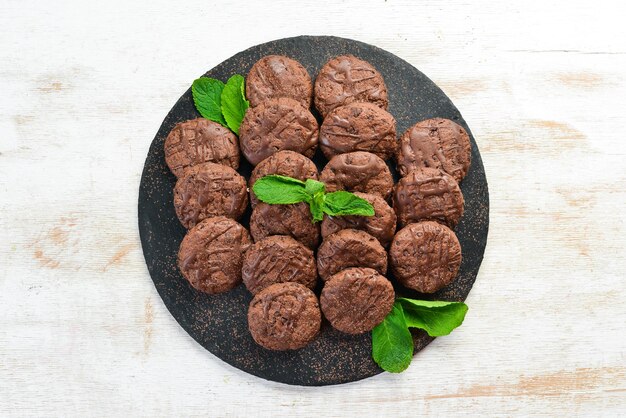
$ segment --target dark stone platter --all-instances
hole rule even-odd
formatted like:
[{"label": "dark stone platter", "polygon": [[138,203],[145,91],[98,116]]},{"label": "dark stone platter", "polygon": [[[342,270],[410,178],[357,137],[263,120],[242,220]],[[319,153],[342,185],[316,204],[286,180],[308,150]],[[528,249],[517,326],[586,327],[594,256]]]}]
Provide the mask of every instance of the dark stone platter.
[{"label": "dark stone platter", "polygon": [[[195,290],[183,279],[176,266],[177,251],[185,233],[174,212],[173,199],[174,175],[170,173],[164,159],[163,142],[175,123],[198,117],[189,88],[167,115],[150,147],[140,184],[138,208],[139,227],[143,251],[150,274],[158,291],[166,306],[185,331],[204,347],[225,362],[244,371],[266,379],[289,384],[310,386],[338,384],[363,379],[383,372],[371,358],[371,335],[350,336],[335,330],[325,321],[316,340],[301,350],[285,352],[268,351],[254,342],[247,328],[247,309],[252,296],[243,285],[222,295],[206,295]],[[352,54],[369,62],[382,73],[388,88],[390,113],[396,118],[398,136],[414,123],[428,118],[441,117],[454,120],[466,129],[472,141],[472,164],[461,186],[465,201],[465,213],[455,231],[462,246],[463,258],[458,277],[447,287],[432,295],[422,295],[396,286],[397,295],[414,298],[461,301],[466,298],[476,278],[486,245],[489,219],[488,188],[483,165],[476,143],[466,123],[453,103],[430,79],[399,57],[376,47],[353,40],[324,36],[299,36],[270,42],[255,46],[237,54],[209,71],[204,75],[225,81],[235,73],[246,75],[253,64],[263,56],[271,54],[287,55],[299,61],[306,67],[313,79],[322,65],[332,57],[344,54]],[[417,331],[414,335],[416,354],[433,340],[424,333]],[[252,167],[242,158],[241,174],[248,178]],[[326,162],[319,149],[314,159],[320,170]],[[248,228],[249,209],[240,222]],[[391,167],[396,180],[397,172]]]}]

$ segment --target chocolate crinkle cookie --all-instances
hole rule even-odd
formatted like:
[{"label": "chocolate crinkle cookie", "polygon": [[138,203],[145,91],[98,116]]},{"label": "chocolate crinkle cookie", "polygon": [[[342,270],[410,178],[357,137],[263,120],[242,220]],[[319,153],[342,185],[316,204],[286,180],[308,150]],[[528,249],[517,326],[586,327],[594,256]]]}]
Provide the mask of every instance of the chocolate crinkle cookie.
[{"label": "chocolate crinkle cookie", "polygon": [[373,269],[369,268],[349,268],[332,276],[326,281],[320,297],[320,303],[322,311],[333,327],[340,331],[351,334],[358,334],[369,331],[381,322],[391,310],[393,306],[395,295],[392,284],[383,276]]},{"label": "chocolate crinkle cookie", "polygon": [[182,274],[196,290],[211,294],[221,293],[236,287],[241,281],[241,274],[243,254],[252,243],[249,233],[244,227],[232,219],[221,216],[205,219],[187,232],[181,244],[178,254],[178,265]]},{"label": "chocolate crinkle cookie", "polygon": [[396,229],[396,222],[397,218],[395,212],[381,196],[357,192],[354,192],[355,195],[368,201],[373,207],[375,212],[374,216],[333,216],[325,215],[321,225],[321,234],[323,238],[335,233],[343,229],[354,229],[363,230],[377,239],[384,247],[388,247],[394,236]]},{"label": "chocolate crinkle cookie", "polygon": [[314,339],[320,330],[321,322],[321,315],[318,300],[314,293],[306,287],[297,283],[278,283],[267,287],[258,293],[251,302],[248,311],[248,326],[251,334],[256,343],[267,349],[274,350],[294,350],[304,347]]},{"label": "chocolate crinkle cookie", "polygon": [[288,57],[279,55],[270,55],[262,58],[253,65],[246,79],[246,93],[251,106],[256,106],[265,100],[272,98],[283,97],[287,97],[296,100],[304,107],[308,109],[311,105],[312,89],[312,81],[306,69],[297,61]]},{"label": "chocolate crinkle cookie", "polygon": [[357,102],[336,108],[327,115],[320,128],[320,147],[327,159],[339,154],[356,151],[365,151],[373,153],[385,160],[395,154],[397,145],[396,134],[396,121],[390,113],[371,103]]},{"label": "chocolate crinkle cookie", "polygon": [[411,224],[400,230],[394,239],[389,252],[391,267],[395,278],[406,287],[425,293],[434,293],[452,282],[458,273],[462,258],[460,244],[454,232],[447,227],[436,222],[426,221]]},{"label": "chocolate crinkle cookie", "polygon": [[320,231],[319,224],[313,222],[311,212],[308,204],[303,202],[295,204],[285,205],[272,205],[261,202],[259,202],[253,210],[250,220],[250,230],[255,243],[271,235],[283,235],[290,236],[311,249],[317,248],[320,240]]},{"label": "chocolate crinkle cookie", "polygon": [[427,168],[419,168],[411,171],[396,184],[394,193],[393,204],[401,227],[411,223],[426,220],[434,220],[442,223],[452,228],[456,226],[463,213],[464,207],[464,199],[458,184],[454,178],[441,169]]},{"label": "chocolate crinkle cookie", "polygon": [[244,256],[242,271],[242,279],[248,290],[254,294],[275,283],[290,282],[297,282],[313,290],[317,280],[317,273],[313,251],[291,237],[285,236],[270,236],[252,245],[246,252]]},{"label": "chocolate crinkle cookie", "polygon": [[368,267],[374,269],[383,275],[387,273],[387,253],[380,243],[374,237],[363,231],[351,229],[343,229],[336,233],[326,237],[320,246],[317,253],[317,267],[319,275],[323,280],[327,280],[331,276],[349,267]]},{"label": "chocolate crinkle cookie", "polygon": [[388,108],[388,98],[387,89],[381,74],[369,63],[351,55],[346,55],[333,58],[322,67],[315,81],[314,94],[315,106],[324,118],[330,111],[339,106],[355,102],[370,102],[384,109]]},{"label": "chocolate crinkle cookie", "polygon": [[233,169],[223,165],[211,163],[204,163],[188,168],[178,180],[174,189],[174,204],[176,213],[181,223],[187,228],[193,227],[203,219],[216,216],[224,216],[235,219],[239,219],[247,207],[248,201],[246,180]]},{"label": "chocolate crinkle cookie", "polygon": [[374,154],[367,152],[359,151],[337,155],[331,159],[322,171],[319,179],[326,184],[326,191],[331,192],[339,190],[344,190],[352,192],[361,192],[380,195],[386,200],[391,193],[393,186],[393,179],[390,171],[384,160]]},{"label": "chocolate crinkle cookie", "polygon": [[236,170],[239,166],[240,158],[240,152],[238,140],[234,133],[218,123],[202,118],[198,118],[176,124],[165,140],[164,149],[166,163],[176,177],[180,177],[186,168],[206,162],[211,162],[228,166]]},{"label": "chocolate crinkle cookie", "polygon": [[242,152],[246,158],[252,165],[256,165],[276,152],[283,150],[291,150],[302,154],[310,158],[314,155],[318,142],[319,127],[317,121],[310,111],[293,99],[287,98],[274,98],[261,102],[258,106],[247,109],[240,127],[240,144]]},{"label": "chocolate crinkle cookie", "polygon": [[428,167],[441,169],[453,177],[458,183],[464,178],[469,168],[471,160],[471,146],[469,136],[465,129],[451,120],[440,118],[435,118],[418,122],[406,131],[400,139],[397,155],[397,163],[400,174],[405,175],[414,168]]},{"label": "chocolate crinkle cookie", "polygon": [[258,179],[268,175],[281,175],[291,177],[303,181],[310,179],[318,180],[318,171],[316,166],[312,160],[299,153],[291,151],[279,151],[259,163],[253,170],[249,179],[250,199],[253,208],[258,201],[252,190],[254,184]]}]

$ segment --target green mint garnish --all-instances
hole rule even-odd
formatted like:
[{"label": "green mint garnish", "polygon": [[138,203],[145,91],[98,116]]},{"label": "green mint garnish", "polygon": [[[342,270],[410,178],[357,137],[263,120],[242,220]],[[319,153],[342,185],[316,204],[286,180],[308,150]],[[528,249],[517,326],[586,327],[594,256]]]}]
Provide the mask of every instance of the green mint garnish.
[{"label": "green mint garnish", "polygon": [[430,301],[399,298],[396,302],[401,304],[403,308],[406,321],[408,327],[424,329],[431,336],[435,337],[448,335],[453,330],[462,324],[468,309],[467,304],[460,302]]},{"label": "green mint garnish", "polygon": [[309,178],[304,182],[290,177],[278,175],[268,175],[256,181],[253,186],[252,190],[259,200],[271,204],[292,204],[302,202],[308,202],[314,223],[322,220],[324,213],[333,216],[344,216],[349,215],[374,216],[374,208],[369,202],[349,192],[341,191],[326,193],[324,183]]},{"label": "green mint garnish", "polygon": [[432,337],[448,335],[452,330],[461,325],[468,309],[467,304],[460,302],[429,301],[398,298],[395,302],[392,310],[383,321],[372,330],[372,356],[376,363],[385,370],[394,373],[402,372],[409,366],[413,353],[413,341],[408,328],[417,328],[424,329]]},{"label": "green mint garnish", "polygon": [[328,194],[325,196],[324,207],[324,212],[332,216],[343,215],[350,215],[373,216],[375,214],[373,206],[365,200],[351,193],[344,191],[337,191]]},{"label": "green mint garnish", "polygon": [[205,118],[217,122],[226,127],[228,126],[222,114],[221,105],[221,96],[225,85],[222,81],[206,77],[202,77],[195,80],[192,85],[192,93],[195,106],[199,113]]},{"label": "green mint garnish", "polygon": [[407,328],[402,306],[396,302],[391,311],[382,322],[372,330],[372,355],[374,360],[380,367],[389,372],[395,373],[399,373],[407,369],[413,357],[413,340],[410,332]]},{"label": "green mint garnish", "polygon": [[255,194],[260,200],[269,204],[293,204],[309,200],[310,196],[306,191],[305,186],[305,182],[289,177],[277,175],[266,176],[256,181],[253,186],[253,190]]},{"label": "green mint garnish", "polygon": [[249,104],[245,96],[245,80],[243,76],[236,74],[231,77],[225,85],[222,81],[211,78],[203,77],[195,80],[192,85],[192,93],[195,106],[199,113],[205,118],[217,122],[230,129],[238,135],[239,133],[239,128]]},{"label": "green mint garnish", "polygon": [[221,96],[221,107],[222,113],[229,127],[235,134],[239,135],[239,128],[249,104],[245,97],[245,85],[243,76],[236,74],[229,78],[225,86]]}]

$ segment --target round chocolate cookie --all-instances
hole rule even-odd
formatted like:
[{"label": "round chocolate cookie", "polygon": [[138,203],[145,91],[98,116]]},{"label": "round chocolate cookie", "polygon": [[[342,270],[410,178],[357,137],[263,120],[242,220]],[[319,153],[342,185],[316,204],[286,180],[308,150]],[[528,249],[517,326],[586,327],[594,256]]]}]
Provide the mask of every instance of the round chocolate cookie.
[{"label": "round chocolate cookie", "polygon": [[355,102],[370,102],[384,109],[388,108],[388,99],[387,90],[382,75],[370,64],[351,55],[346,55],[333,58],[322,67],[315,81],[314,98],[316,107],[324,118],[330,111],[339,106]]},{"label": "round chocolate cookie", "polygon": [[392,284],[375,270],[368,268],[349,268],[332,276],[327,280],[321,293],[320,302],[322,311],[333,327],[340,331],[351,334],[358,334],[369,331],[381,322],[391,310],[393,306],[395,295]]},{"label": "round chocolate cookie", "polygon": [[249,291],[254,295],[268,286],[275,283],[290,282],[300,283],[309,288],[314,288],[317,280],[317,273],[313,251],[291,237],[285,236],[270,236],[252,245],[244,255],[242,274],[243,281]]},{"label": "round chocolate cookie", "polygon": [[281,235],[290,236],[311,249],[317,248],[320,238],[320,233],[319,224],[313,223],[311,213],[308,204],[303,202],[290,205],[272,205],[260,202],[253,210],[250,220],[250,230],[255,243],[271,235]]},{"label": "round chocolate cookie", "polygon": [[202,118],[177,123],[165,139],[164,148],[166,163],[175,176],[180,177],[186,168],[206,162],[211,162],[228,166],[236,170],[239,166],[240,154],[238,140],[234,133],[218,123]]},{"label": "round chocolate cookie", "polygon": [[389,254],[391,267],[395,278],[405,286],[423,293],[433,293],[448,285],[457,275],[462,259],[460,243],[452,230],[445,226],[433,221],[426,221],[408,225],[397,233],[391,246]]},{"label": "round chocolate cookie", "polygon": [[284,97],[288,97],[297,100],[303,106],[308,109],[311,104],[312,88],[312,81],[306,69],[297,61],[288,57],[279,55],[270,55],[262,58],[253,65],[246,79],[246,93],[251,106],[257,106],[263,101],[271,98]]},{"label": "round chocolate cookie", "polygon": [[376,238],[363,231],[352,229],[343,229],[336,233],[326,237],[320,246],[317,253],[317,267],[319,275],[323,280],[327,280],[331,276],[349,267],[368,267],[374,269],[384,276],[387,271],[387,254],[385,250]]},{"label": "round chocolate cookie", "polygon": [[394,236],[396,229],[396,222],[397,218],[395,212],[383,198],[377,195],[355,192],[354,194],[366,200],[374,207],[375,216],[333,216],[325,215],[321,225],[321,234],[323,238],[335,233],[343,229],[355,229],[362,230],[375,237],[385,248],[390,244]]},{"label": "round chocolate cookie", "polygon": [[461,126],[450,120],[441,118],[435,118],[422,121],[415,124],[402,135],[396,156],[398,168],[401,175],[405,175],[414,168],[429,167],[441,169],[451,175],[459,183],[467,173],[471,160],[471,146],[469,136]]},{"label": "round chocolate cookie", "polygon": [[240,218],[247,206],[248,201],[246,180],[233,169],[223,165],[211,163],[204,163],[188,168],[178,180],[174,189],[174,204],[176,213],[181,223],[187,228],[193,227],[203,219],[216,216],[225,216],[235,219]]},{"label": "round chocolate cookie", "polygon": [[368,152],[357,151],[338,155],[331,159],[322,171],[319,179],[326,184],[326,191],[331,192],[339,190],[345,190],[353,192],[361,192],[379,195],[387,199],[391,193],[393,186],[393,179],[389,169],[386,164],[380,157]]},{"label": "round chocolate cookie", "polygon": [[229,218],[221,216],[205,219],[187,232],[181,243],[178,254],[178,266],[182,274],[194,288],[205,293],[214,294],[224,292],[233,288],[241,282],[241,273],[243,254],[252,243],[249,233],[242,225]]},{"label": "round chocolate cookie", "polygon": [[431,168],[419,168],[411,171],[396,184],[394,195],[393,204],[401,227],[411,223],[423,220],[434,220],[445,224],[452,228],[456,226],[463,213],[464,205],[464,199],[458,184],[453,177],[442,170]]},{"label": "round chocolate cookie", "polygon": [[328,160],[338,154],[356,151],[366,151],[377,155],[384,160],[389,159],[396,151],[397,144],[396,135],[396,121],[390,113],[371,103],[355,102],[336,108],[327,115],[320,128],[320,147]]},{"label": "round chocolate cookie", "polygon": [[256,343],[267,349],[274,350],[294,350],[304,347],[315,338],[321,328],[321,314],[317,298],[311,290],[297,283],[278,283],[270,286],[261,291],[252,299],[248,311],[248,326],[251,334]]},{"label": "round chocolate cookie", "polygon": [[279,151],[259,163],[253,170],[249,179],[250,199],[253,208],[258,201],[252,190],[253,185],[258,179],[268,175],[275,174],[291,177],[303,181],[309,178],[318,180],[318,173],[316,165],[308,158],[301,154],[291,151]]},{"label": "round chocolate cookie", "polygon": [[310,111],[293,99],[287,98],[274,98],[262,102],[257,106],[247,110],[240,127],[240,144],[242,152],[246,158],[251,164],[256,165],[276,152],[283,150],[289,150],[301,153],[310,158],[315,152],[318,142],[318,133],[319,129],[317,121]]}]

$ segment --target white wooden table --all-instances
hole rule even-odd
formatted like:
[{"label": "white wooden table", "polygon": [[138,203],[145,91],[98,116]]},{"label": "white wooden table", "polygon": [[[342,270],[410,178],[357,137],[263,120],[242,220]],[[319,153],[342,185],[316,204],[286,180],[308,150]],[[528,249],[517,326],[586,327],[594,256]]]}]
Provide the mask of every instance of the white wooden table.
[{"label": "white wooden table", "polygon": [[[621,2],[561,1],[488,2],[395,0],[323,2],[319,1],[185,2],[150,1],[142,4],[120,0],[104,2],[0,0],[0,416],[332,416],[451,416],[455,415],[622,416],[626,415],[626,27]],[[489,242],[479,277],[468,299],[470,310],[463,326],[422,351],[403,375],[385,374],[353,384],[318,388],[293,387],[261,380],[230,367],[196,344],[167,312],[148,275],[139,243],[136,208],[139,179],[148,147],[164,116],[194,78],[238,51],[260,42],[301,34],[333,34],[372,43],[406,59],[438,83],[461,110],[480,146],[490,186],[491,214]]]}]

